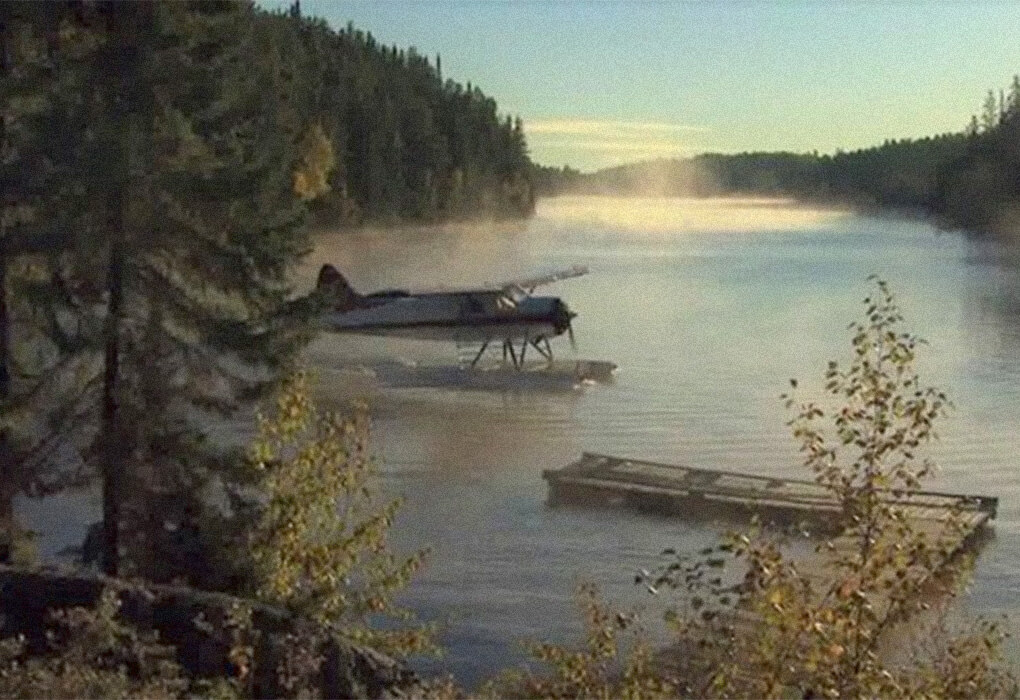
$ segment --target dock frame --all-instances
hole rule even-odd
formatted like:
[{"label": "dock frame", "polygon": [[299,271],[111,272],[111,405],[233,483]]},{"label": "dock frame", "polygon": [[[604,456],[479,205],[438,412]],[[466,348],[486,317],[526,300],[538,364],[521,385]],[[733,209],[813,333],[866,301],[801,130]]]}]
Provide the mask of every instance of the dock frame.
[{"label": "dock frame", "polygon": [[[584,452],[579,459],[562,468],[542,472],[549,488],[549,504],[556,505],[567,503],[607,506],[625,506],[665,515],[746,520],[755,515],[764,522],[784,525],[813,524],[820,531],[842,528],[843,504],[825,487],[811,480],[772,477],[722,470],[711,470],[588,452]],[[951,511],[960,513],[968,530],[976,530],[995,517],[998,505],[997,497],[929,491],[903,491],[885,488],[882,495],[887,501],[907,508],[911,516],[922,519],[939,519]]]}]

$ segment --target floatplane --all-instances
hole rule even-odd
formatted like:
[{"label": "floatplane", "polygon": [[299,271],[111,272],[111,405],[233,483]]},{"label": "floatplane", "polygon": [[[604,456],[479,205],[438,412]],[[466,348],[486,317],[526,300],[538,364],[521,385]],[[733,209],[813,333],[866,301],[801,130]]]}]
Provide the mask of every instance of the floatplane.
[{"label": "floatplane", "polygon": [[[553,296],[535,296],[538,287],[588,274],[587,266],[575,266],[544,275],[466,289],[444,289],[416,292],[399,289],[388,289],[366,294],[358,293],[334,266],[327,264],[319,270],[315,294],[324,308],[320,317],[321,327],[329,332],[385,336],[425,340],[452,341],[460,351],[469,350],[467,367],[476,368],[488,349],[502,348],[502,366],[519,371],[524,369],[529,347],[545,361],[545,367],[553,367],[554,358],[551,340],[565,334],[576,351],[572,322],[577,315],[561,298]],[[610,374],[616,365],[604,362],[580,361],[574,363],[574,374]]]}]

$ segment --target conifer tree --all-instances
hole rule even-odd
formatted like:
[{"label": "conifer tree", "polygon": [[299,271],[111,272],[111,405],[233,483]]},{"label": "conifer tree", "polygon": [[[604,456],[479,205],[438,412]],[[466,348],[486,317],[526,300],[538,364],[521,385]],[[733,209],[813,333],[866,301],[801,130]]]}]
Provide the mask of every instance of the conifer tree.
[{"label": "conifer tree", "polygon": [[972,115],[970,120],[965,130],[965,134],[968,138],[972,138],[976,136],[980,133],[980,129],[978,121],[976,115]]},{"label": "conifer tree", "polygon": [[1006,104],[1006,113],[1007,117],[1012,118],[1016,116],[1020,111],[1020,75],[1014,75],[1010,87]]},{"label": "conifer tree", "polygon": [[[222,455],[210,454],[201,429],[217,415],[225,416],[288,355],[271,319],[286,299],[285,273],[306,246],[302,226],[303,208],[293,189],[299,121],[288,100],[284,63],[255,44],[261,37],[251,29],[252,9],[239,4],[189,5],[169,3],[112,3],[98,6],[85,20],[103,32],[91,69],[108,75],[98,97],[92,163],[106,163],[100,177],[82,177],[101,208],[103,221],[105,310],[102,335],[103,383],[96,454],[103,487],[102,569],[113,576],[121,572],[121,552],[131,550],[136,568],[156,577],[179,575],[161,554],[163,538],[187,536],[204,505],[200,494],[221,463]],[[128,521],[133,536],[125,542],[121,532]],[[159,562],[169,567],[157,573],[146,569]],[[253,67],[250,56],[266,57]]]},{"label": "conifer tree", "polygon": [[[518,215],[530,212],[530,168],[520,126],[498,118],[495,102],[476,89],[446,81],[415,51],[383,47],[369,34],[350,28],[339,32],[296,13],[268,13],[242,1],[214,2],[85,2],[5,4],[0,8],[3,76],[0,255],[0,521],[9,520],[14,494],[56,488],[66,480],[39,476],[63,462],[76,480],[80,463],[99,472],[104,504],[103,564],[109,574],[120,573],[121,552],[131,550],[135,568],[170,562],[160,575],[173,576],[176,564],[152,542],[194,528],[203,508],[199,492],[224,474],[225,457],[210,450],[201,433],[271,379],[301,338],[293,318],[311,310],[307,305],[285,305],[287,270],[308,245],[302,222],[307,207],[348,221],[392,217],[426,220],[484,213]],[[140,539],[123,540],[128,529]]]},{"label": "conifer tree", "polygon": [[85,386],[69,377],[82,371],[72,351],[81,343],[80,333],[61,321],[69,313],[57,261],[69,242],[65,233],[78,208],[64,196],[69,193],[65,177],[73,160],[75,127],[82,113],[73,96],[75,82],[82,76],[73,68],[82,41],[64,30],[73,8],[69,5],[10,3],[0,6],[0,93],[0,139],[5,157],[0,167],[0,527],[5,543],[0,549],[8,549],[14,531],[13,500],[17,494],[43,495],[61,487],[60,464],[48,458],[66,428],[77,418]]},{"label": "conifer tree", "polygon": [[[19,204],[12,172],[6,168],[2,171],[2,210],[0,214],[0,300],[0,402],[6,410],[11,394],[11,315],[7,281],[11,249],[8,230],[15,221]],[[5,562],[9,559],[15,527],[13,505],[16,485],[20,480],[16,473],[16,459],[10,430],[5,421],[0,427],[0,562]],[[9,7],[4,7],[0,19],[0,75],[3,81],[4,110],[0,117],[0,147],[4,152],[9,151],[12,85],[11,74],[14,67],[13,48],[14,32],[11,24],[15,18]]]},{"label": "conifer tree", "polygon": [[995,94],[992,90],[988,90],[986,98],[983,105],[981,117],[981,124],[982,130],[986,132],[994,129],[999,120],[998,108]]}]

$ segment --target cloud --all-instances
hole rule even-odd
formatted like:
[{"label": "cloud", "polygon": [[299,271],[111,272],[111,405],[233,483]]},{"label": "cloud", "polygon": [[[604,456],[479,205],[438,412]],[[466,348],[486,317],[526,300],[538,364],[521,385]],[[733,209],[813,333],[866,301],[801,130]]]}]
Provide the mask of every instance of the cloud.
[{"label": "cloud", "polygon": [[610,153],[620,153],[624,154],[634,152],[668,153],[691,152],[696,146],[676,141],[656,139],[638,139],[630,140],[611,138],[580,138],[536,137],[546,148],[571,149],[582,151],[598,151]]},{"label": "cloud", "polygon": [[689,140],[711,130],[706,127],[687,124],[667,122],[566,118],[551,118],[525,122],[525,130],[532,153],[539,162],[566,162],[582,167],[599,167],[633,161],[694,155],[697,147]]},{"label": "cloud", "polygon": [[556,118],[552,119],[541,119],[525,122],[525,132],[532,135],[545,134],[570,135],[595,135],[621,137],[625,136],[640,137],[655,134],[673,134],[710,131],[709,127],[667,122],[651,122],[566,118]]}]

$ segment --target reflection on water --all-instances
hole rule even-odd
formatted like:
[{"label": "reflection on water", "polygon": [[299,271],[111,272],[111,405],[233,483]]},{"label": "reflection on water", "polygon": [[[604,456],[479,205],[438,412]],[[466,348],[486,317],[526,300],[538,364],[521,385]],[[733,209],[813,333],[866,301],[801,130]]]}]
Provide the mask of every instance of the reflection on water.
[{"label": "reflection on water", "polygon": [[[1020,587],[1020,481],[1015,463],[1020,386],[1020,286],[1014,263],[956,234],[941,234],[920,222],[879,220],[764,201],[629,200],[575,197],[541,201],[537,217],[525,226],[406,231],[400,236],[324,237],[309,268],[324,260],[339,261],[363,287],[476,283],[554,267],[588,264],[593,274],[550,287],[581,314],[575,323],[581,355],[619,363],[616,384],[566,392],[472,392],[449,388],[379,390],[371,399],[387,488],[407,498],[395,535],[404,546],[432,546],[431,564],[405,598],[424,618],[445,623],[446,666],[468,683],[521,656],[520,639],[571,637],[579,632],[570,597],[578,580],[594,580],[617,600],[649,603],[631,577],[667,546],[697,548],[714,533],[692,524],[625,513],[546,508],[541,469],[562,466],[584,449],[718,468],[800,476],[798,458],[778,397],[794,376],[815,387],[827,360],[848,354],[847,323],[859,316],[871,273],[887,278],[898,295],[911,328],[931,343],[920,365],[926,379],[947,389],[958,408],[945,424],[937,454],[943,467],[933,486],[1002,496],[996,539],[981,558],[971,604],[984,611],[1012,608]],[[310,355],[323,370],[360,359],[385,357],[432,362],[453,361],[453,349],[440,344],[323,337]],[[324,397],[342,395],[343,386],[325,371],[321,388]]]}]

